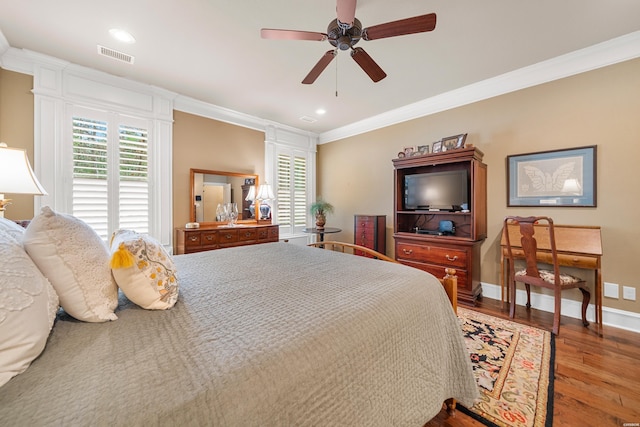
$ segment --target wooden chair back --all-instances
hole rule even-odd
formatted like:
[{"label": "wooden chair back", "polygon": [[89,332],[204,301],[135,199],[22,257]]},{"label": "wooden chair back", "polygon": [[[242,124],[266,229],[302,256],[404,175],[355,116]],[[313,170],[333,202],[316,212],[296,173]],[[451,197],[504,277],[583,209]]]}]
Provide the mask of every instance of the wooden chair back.
[{"label": "wooden chair back", "polygon": [[[560,286],[560,271],[556,246],[553,220],[549,217],[543,216],[532,216],[528,217],[512,216],[507,216],[504,221],[503,231],[507,249],[507,255],[510,261],[509,264],[510,271],[509,277],[514,277],[514,261],[513,246],[521,248],[524,258],[526,266],[526,276],[518,276],[518,281],[547,288],[552,288],[556,286]],[[542,244],[542,248],[550,251],[552,268],[555,278],[554,285],[541,279],[538,264],[537,254],[539,247],[539,240]],[[510,234],[512,233],[507,232],[510,224],[516,224],[519,228],[520,244],[512,244]],[[542,223],[545,227],[536,226]]]}]

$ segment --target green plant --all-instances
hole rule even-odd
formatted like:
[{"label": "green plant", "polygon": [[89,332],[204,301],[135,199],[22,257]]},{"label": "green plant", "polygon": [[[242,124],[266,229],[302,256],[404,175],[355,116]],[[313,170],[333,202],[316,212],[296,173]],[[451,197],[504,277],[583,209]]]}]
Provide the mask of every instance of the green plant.
[{"label": "green plant", "polygon": [[310,212],[312,216],[321,215],[325,215],[328,213],[333,213],[334,209],[333,205],[327,202],[320,197],[314,202],[310,206]]}]

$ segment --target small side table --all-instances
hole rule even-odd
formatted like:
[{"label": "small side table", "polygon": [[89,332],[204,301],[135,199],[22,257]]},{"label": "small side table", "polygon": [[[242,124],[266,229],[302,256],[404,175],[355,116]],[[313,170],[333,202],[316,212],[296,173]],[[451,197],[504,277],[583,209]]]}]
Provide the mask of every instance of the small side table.
[{"label": "small side table", "polygon": [[302,232],[312,234],[317,234],[319,235],[319,239],[322,243],[324,240],[324,234],[337,233],[343,231],[339,228],[329,227],[324,227],[323,229],[319,229],[314,227],[312,228],[304,228]]}]

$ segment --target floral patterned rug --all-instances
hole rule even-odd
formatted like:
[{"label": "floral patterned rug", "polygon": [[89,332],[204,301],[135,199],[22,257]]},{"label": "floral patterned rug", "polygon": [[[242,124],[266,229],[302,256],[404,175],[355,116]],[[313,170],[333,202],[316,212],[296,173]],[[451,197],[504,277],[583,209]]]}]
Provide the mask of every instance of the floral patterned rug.
[{"label": "floral patterned rug", "polygon": [[460,410],[489,426],[551,426],[553,414],[553,372],[555,348],[553,335],[548,331],[502,319],[459,307],[458,313],[481,396],[470,409],[459,405]]}]

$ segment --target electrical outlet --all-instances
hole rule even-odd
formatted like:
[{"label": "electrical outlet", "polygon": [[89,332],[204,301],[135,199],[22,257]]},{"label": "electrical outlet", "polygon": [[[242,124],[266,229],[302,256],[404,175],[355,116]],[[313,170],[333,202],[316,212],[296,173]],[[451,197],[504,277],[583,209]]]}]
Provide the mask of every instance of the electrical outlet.
[{"label": "electrical outlet", "polygon": [[625,286],[623,286],[623,298],[626,300],[636,301],[636,288]]},{"label": "electrical outlet", "polygon": [[614,283],[612,283],[604,282],[604,295],[605,297],[618,299],[619,297],[619,285]]}]

